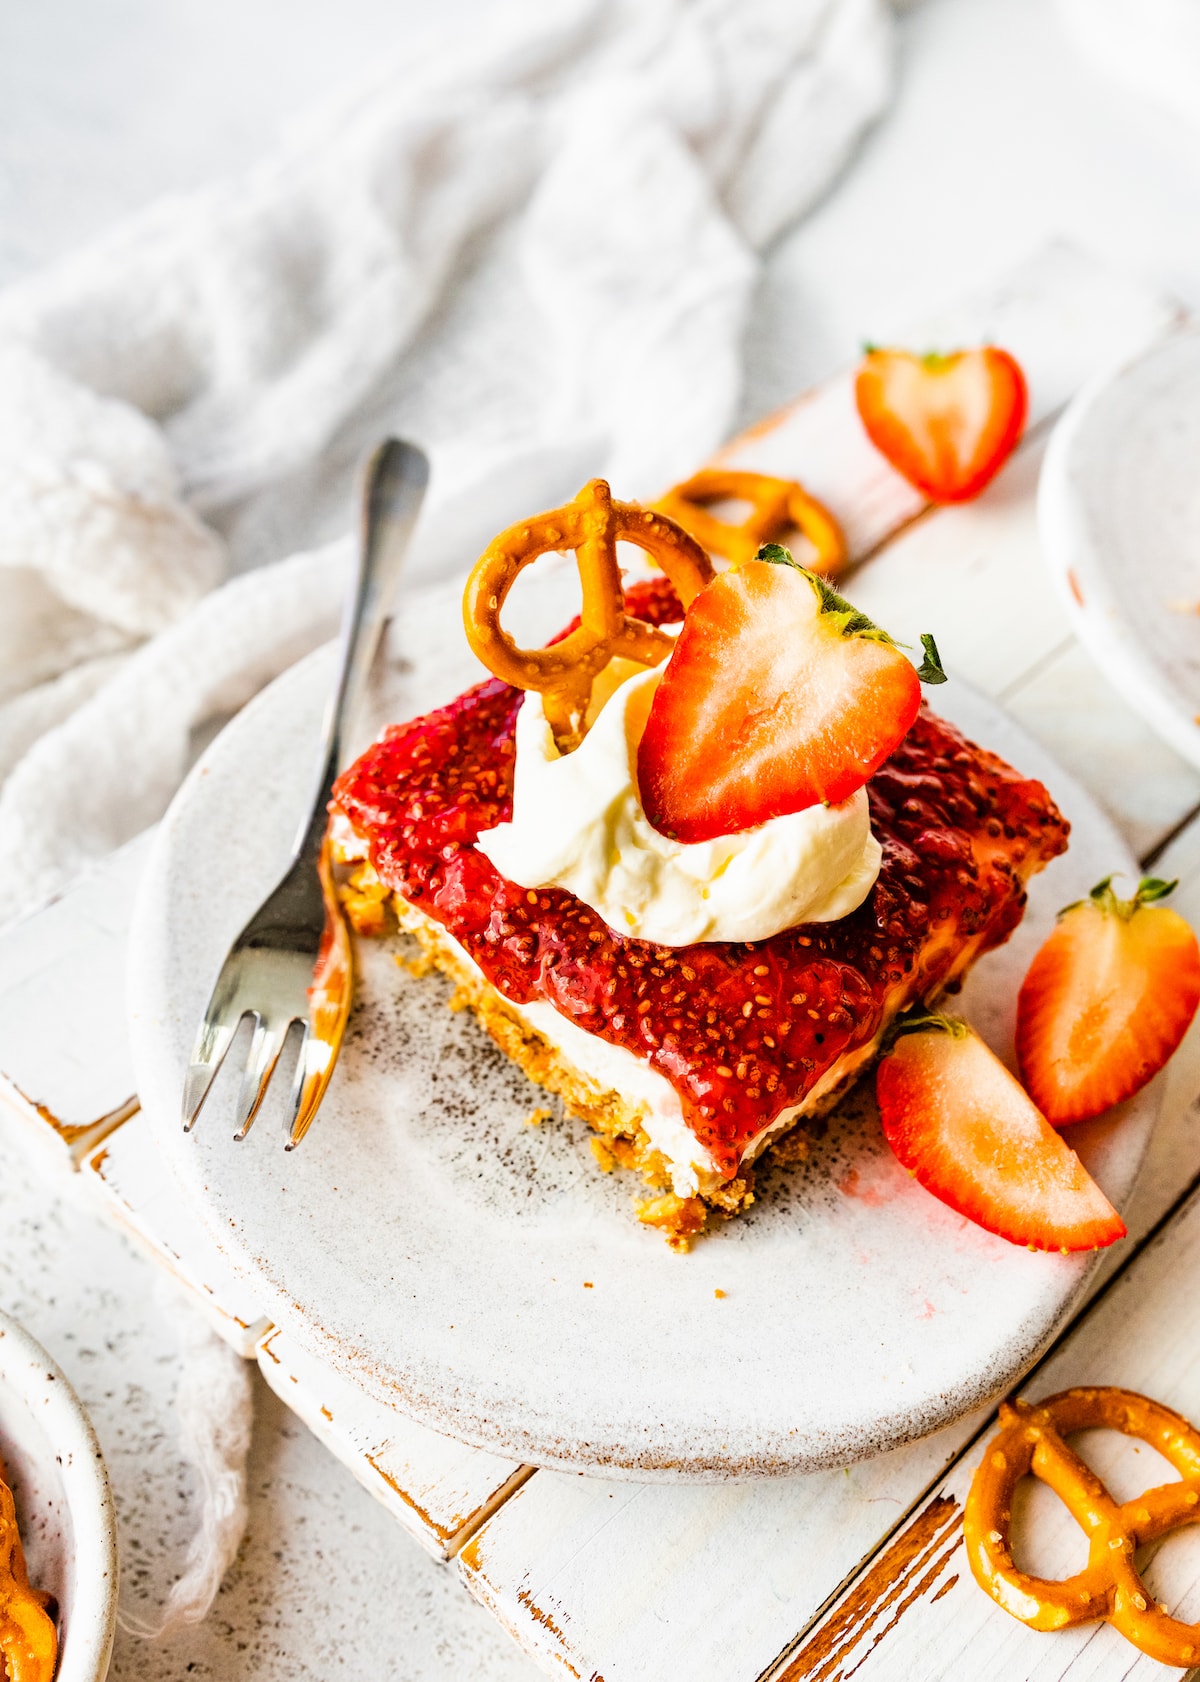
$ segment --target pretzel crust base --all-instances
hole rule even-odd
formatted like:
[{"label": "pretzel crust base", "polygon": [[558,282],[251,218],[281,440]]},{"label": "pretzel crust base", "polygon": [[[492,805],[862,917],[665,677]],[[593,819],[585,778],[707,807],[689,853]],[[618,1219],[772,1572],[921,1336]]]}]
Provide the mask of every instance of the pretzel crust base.
[{"label": "pretzel crust base", "polygon": [[[443,927],[398,893],[389,892],[368,861],[343,850],[339,861],[350,869],[337,886],[347,919],[357,935],[374,938],[398,930],[414,939],[419,955],[397,959],[417,977],[437,970],[454,984],[449,1009],[469,1009],[500,1050],[533,1082],[562,1099],[565,1112],[587,1123],[600,1137],[592,1141],[592,1152],[603,1172],[619,1168],[636,1171],[657,1194],[638,1205],[638,1220],[661,1230],[672,1248],[685,1252],[714,1216],[731,1218],[755,1202],[755,1168],[769,1159],[780,1164],[807,1160],[811,1146],[805,1130],[831,1113],[877,1058],[883,1034],[840,1061],[797,1109],[776,1117],[746,1153],[734,1178],[701,1189],[696,1196],[680,1196],[672,1189],[670,1164],[646,1131],[646,1105],[598,1083],[575,1066],[564,1049],[534,1027],[475,967]],[[976,942],[964,947],[948,981],[966,972],[977,955]]]},{"label": "pretzel crust base", "polygon": [[[1014,1617],[1037,1630],[1048,1631],[1096,1620],[1107,1620],[1139,1650],[1166,1665],[1191,1667],[1200,1657],[1200,1624],[1187,1624],[1171,1617],[1156,1601],[1134,1565],[1135,1550],[1200,1517],[1200,1433],[1182,1416],[1137,1392],[1109,1387],[1063,1391],[1036,1405],[1018,1401],[1000,1406],[1000,1428],[975,1473],[964,1512],[964,1540],[972,1573],[988,1595]],[[1010,1540],[1012,1499],[1019,1480],[1030,1473],[1055,1491],[1089,1538],[1089,1565],[1067,1580],[1035,1578],[1014,1565]],[[1092,1427],[1113,1429],[1150,1444],[1181,1476],[1118,1505],[1099,1478],[1066,1443],[1065,1437]]]},{"label": "pretzel crust base", "polygon": [[[638,1204],[638,1220],[661,1231],[672,1248],[685,1252],[713,1217],[732,1217],[754,1203],[755,1164],[747,1160],[736,1177],[688,1198],[672,1191],[670,1167],[645,1130],[646,1107],[611,1088],[603,1088],[573,1064],[561,1048],[537,1030],[466,958],[443,928],[398,894],[391,894],[366,862],[354,860],[352,874],[340,883],[339,892],[348,920],[358,935],[375,938],[398,928],[416,943],[416,955],[397,959],[417,977],[437,970],[454,985],[448,1006],[454,1010],[469,1009],[500,1050],[537,1085],[561,1098],[565,1112],[593,1128],[592,1153],[604,1173],[620,1168],[638,1173],[653,1195]],[[827,1092],[815,1097],[787,1128],[773,1134],[758,1156],[781,1163],[805,1161],[811,1148],[803,1128],[829,1114],[874,1059],[873,1047],[858,1066],[843,1074]]]}]

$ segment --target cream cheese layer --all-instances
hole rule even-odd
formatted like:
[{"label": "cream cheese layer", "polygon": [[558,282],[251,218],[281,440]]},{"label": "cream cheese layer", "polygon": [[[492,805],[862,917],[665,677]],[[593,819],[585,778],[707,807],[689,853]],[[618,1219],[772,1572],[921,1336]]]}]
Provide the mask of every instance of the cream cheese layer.
[{"label": "cream cheese layer", "polygon": [[528,692],[518,713],[512,820],[480,834],[476,844],[503,876],[525,888],[562,887],[590,906],[617,934],[671,947],[709,941],[741,942],[764,939],[802,922],[831,922],[849,914],[864,901],[878,875],[882,852],[871,830],[865,787],[837,806],[816,805],[769,821],[753,829],[697,844],[683,844],[663,836],[651,826],[642,807],[636,776],[637,749],[662,668],[634,670],[606,701],[580,745],[571,754],[560,754],[537,692]]}]

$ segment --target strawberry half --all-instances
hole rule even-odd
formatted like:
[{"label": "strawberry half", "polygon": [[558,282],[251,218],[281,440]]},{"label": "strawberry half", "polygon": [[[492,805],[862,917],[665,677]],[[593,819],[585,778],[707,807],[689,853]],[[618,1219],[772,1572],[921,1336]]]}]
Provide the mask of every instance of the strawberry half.
[{"label": "strawberry half", "polygon": [[738,832],[821,802],[838,804],[860,788],[897,747],[918,714],[921,681],[945,681],[931,637],[922,639],[928,654],[919,674],[889,637],[836,593],[826,581],[796,564],[784,547],[766,544],[756,559],[717,576],[693,600],[654,697],[638,750],[637,769],[642,803],[651,824],[661,833],[686,844]]},{"label": "strawberry half", "polygon": [[980,493],[1006,460],[1021,437],[1027,411],[1027,388],[1021,368],[1010,354],[993,346],[945,355],[933,353],[922,356],[895,349],[869,349],[856,377],[855,395],[860,417],[873,444],[906,479],[934,503],[967,501]]},{"label": "strawberry half", "polygon": [[1106,1246],[1125,1234],[1125,1225],[1082,1164],[987,1045],[964,1022],[931,1013],[901,1020],[898,1037],[877,1067],[876,1090],[884,1133],[900,1162],[938,1199],[990,1232],[1036,1249],[1076,1251]]},{"label": "strawberry half", "polygon": [[1028,1090],[1050,1122],[1059,1127],[1091,1117],[1138,1091],[1165,1063],[1179,1045],[1200,1004],[1200,947],[1190,925],[1172,909],[1156,904],[1177,885],[1146,877],[1131,900],[1118,899],[1108,877],[1094,888],[1089,898],[1067,907],[1030,966],[1019,995],[1016,1041],[1019,1064]]}]

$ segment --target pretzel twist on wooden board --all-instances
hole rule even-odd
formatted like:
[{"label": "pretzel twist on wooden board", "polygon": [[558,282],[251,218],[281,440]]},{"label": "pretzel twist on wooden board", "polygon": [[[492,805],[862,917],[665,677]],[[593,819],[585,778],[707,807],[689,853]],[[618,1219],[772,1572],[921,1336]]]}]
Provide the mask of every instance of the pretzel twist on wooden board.
[{"label": "pretzel twist on wooden board", "polygon": [[[846,563],[846,547],[843,533],[833,514],[798,482],[755,472],[708,468],[675,486],[655,506],[691,533],[709,553],[719,555],[738,565],[753,558],[762,544],[781,540],[796,528],[808,538],[817,552],[810,569],[828,578],[836,577]],[[722,501],[739,501],[749,504],[749,511],[740,523],[726,522],[710,512],[710,504]]]},{"label": "pretzel twist on wooden board", "polygon": [[[1094,1620],[1107,1620],[1142,1652],[1166,1665],[1190,1666],[1200,1660],[1200,1625],[1177,1621],[1158,1605],[1133,1564],[1136,1549],[1200,1518],[1200,1433],[1181,1415],[1138,1393],[1116,1388],[1075,1388],[1033,1406],[1020,1401],[1000,1406],[1001,1427],[975,1473],[964,1512],[964,1539],[972,1572],[985,1591],[1005,1610],[1034,1629],[1051,1631]],[[1062,1581],[1026,1574],[1014,1565],[1009,1538],[1013,1495],[1020,1478],[1031,1473],[1056,1492],[1089,1539],[1089,1560],[1085,1569]],[[1148,1443],[1180,1473],[1180,1481],[1159,1485],[1126,1502],[1117,1503],[1104,1484],[1064,1440],[1073,1433],[1094,1428],[1110,1428]]]},{"label": "pretzel twist on wooden board", "polygon": [[[598,479],[589,482],[571,503],[512,526],[495,538],[474,566],[464,594],[464,626],[471,649],[496,677],[521,689],[539,691],[558,746],[564,753],[579,744],[594,680],[615,656],[651,667],[668,657],[675,641],[668,633],[626,614],[616,547],[621,540],[645,550],[669,577],[685,609],[714,574],[708,556],[692,536],[659,511],[612,500],[608,483]],[[558,550],[575,552],[582,588],[581,623],[563,639],[542,649],[521,650],[499,623],[505,600],[518,574],[541,555]]]}]

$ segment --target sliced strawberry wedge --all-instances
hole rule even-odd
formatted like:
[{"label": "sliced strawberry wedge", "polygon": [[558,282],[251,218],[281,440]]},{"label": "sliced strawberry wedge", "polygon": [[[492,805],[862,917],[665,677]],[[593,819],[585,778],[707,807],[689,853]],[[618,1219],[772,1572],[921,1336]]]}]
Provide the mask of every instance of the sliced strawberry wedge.
[{"label": "sliced strawberry wedge", "polygon": [[1166,1062],[1179,1045],[1200,1004],[1200,945],[1187,921],[1159,903],[1176,885],[1146,877],[1131,900],[1118,899],[1108,877],[1084,900],[1066,908],[1030,966],[1018,999],[1017,1054],[1025,1085],[1052,1125],[1062,1126],[1094,1116],[1139,1090]]},{"label": "sliced strawberry wedge", "polygon": [[1125,1235],[1125,1225],[1074,1152],[1052,1128],[1005,1066],[965,1023],[932,1014],[912,1019],[912,1031],[902,1031],[877,1068],[876,1089],[884,1133],[899,1160],[934,1196],[985,1229],[1011,1241],[1037,1249],[1075,1251],[1107,1246]]},{"label": "sliced strawberry wedge", "polygon": [[1005,351],[990,346],[944,355],[933,353],[921,356],[899,349],[869,349],[856,375],[856,401],[862,423],[873,444],[893,466],[931,501],[942,503],[965,501],[979,494],[1008,458],[1020,438],[1027,413],[1027,388],[1020,365]]},{"label": "sliced strawberry wedge", "polygon": [[786,549],[768,544],[756,559],[716,577],[695,597],[653,699],[638,751],[637,767],[642,803],[651,824],[661,833],[687,844],[741,831],[819,803],[840,804],[865,783],[896,748],[917,717],[921,681],[943,680],[931,639],[924,639],[929,656],[920,675],[888,637],[816,575],[796,565]]}]

